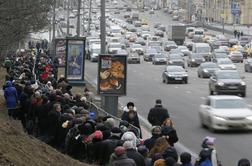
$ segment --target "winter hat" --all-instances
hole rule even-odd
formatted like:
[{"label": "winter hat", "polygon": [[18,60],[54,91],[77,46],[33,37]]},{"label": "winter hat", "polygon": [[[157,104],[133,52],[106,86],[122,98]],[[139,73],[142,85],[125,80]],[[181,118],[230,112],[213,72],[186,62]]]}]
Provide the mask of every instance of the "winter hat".
[{"label": "winter hat", "polygon": [[137,138],[136,137],[134,133],[132,132],[125,132],[122,137],[121,140],[124,141],[131,141],[134,147],[136,147]]},{"label": "winter hat", "polygon": [[148,154],[148,148],[144,145],[142,145],[138,147],[138,152],[142,155],[144,156],[147,152]]},{"label": "winter hat", "polygon": [[115,125],[115,122],[113,118],[108,118],[104,123],[104,124],[107,128],[111,130]]},{"label": "winter hat", "polygon": [[238,166],[250,166],[250,161],[249,160],[244,158],[245,159],[240,159],[238,163]]},{"label": "winter hat", "polygon": [[94,120],[96,119],[96,114],[93,112],[89,112],[88,114],[88,118]]},{"label": "winter hat", "polygon": [[165,162],[167,166],[174,166],[176,164],[176,160],[172,157],[167,157],[169,158],[165,158]]},{"label": "winter hat", "polygon": [[120,137],[122,133],[120,129],[117,127],[113,127],[115,128],[112,128],[111,132],[111,136],[115,136]]},{"label": "winter hat", "polygon": [[164,160],[165,159],[169,157],[171,157],[176,161],[178,161],[178,154],[175,148],[173,147],[169,147],[164,151],[163,156]]},{"label": "winter hat", "polygon": [[101,140],[103,139],[103,133],[99,130],[98,130],[94,132],[94,139]]},{"label": "winter hat", "polygon": [[180,156],[180,160],[182,164],[187,164],[191,162],[191,154],[186,152],[182,153]]},{"label": "winter hat", "polygon": [[41,97],[41,93],[38,91],[35,92],[35,97],[38,98],[36,97]]},{"label": "winter hat", "polygon": [[216,138],[207,136],[205,139],[206,139],[206,144],[209,145],[214,145]]},{"label": "winter hat", "polygon": [[116,147],[114,151],[116,152],[114,153],[118,156],[122,156],[121,155],[125,154],[125,148],[123,146],[119,146],[117,147]]},{"label": "winter hat", "polygon": [[134,149],[135,148],[132,142],[133,141],[127,141],[123,143],[123,147],[126,149]]},{"label": "winter hat", "polygon": [[81,97],[80,101],[84,102],[85,101],[87,100],[86,97]]},{"label": "winter hat", "polygon": [[119,125],[119,127],[123,134],[124,133],[128,131],[129,123],[126,121],[121,121]]}]

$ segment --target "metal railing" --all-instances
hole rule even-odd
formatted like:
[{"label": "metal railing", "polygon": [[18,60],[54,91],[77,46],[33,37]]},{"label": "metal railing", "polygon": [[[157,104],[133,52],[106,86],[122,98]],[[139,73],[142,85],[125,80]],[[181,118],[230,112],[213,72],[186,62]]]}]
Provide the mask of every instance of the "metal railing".
[{"label": "metal railing", "polygon": [[[96,105],[92,100],[90,101],[87,100],[86,102],[88,105],[89,106],[88,111],[90,112],[94,112],[96,115],[96,117],[100,116],[103,117],[108,116],[114,119],[115,121],[115,125],[119,126],[120,122],[124,121],[119,118],[111,114],[110,114],[103,109]],[[140,129],[137,127],[131,124],[128,125],[135,130],[136,132],[137,130],[137,138],[140,138]]]}]

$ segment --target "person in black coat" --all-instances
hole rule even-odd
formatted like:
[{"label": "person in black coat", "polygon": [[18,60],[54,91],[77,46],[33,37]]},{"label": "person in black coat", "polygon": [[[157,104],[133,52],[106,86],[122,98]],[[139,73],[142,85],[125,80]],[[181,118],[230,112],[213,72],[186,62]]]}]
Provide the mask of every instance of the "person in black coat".
[{"label": "person in black coat", "polygon": [[125,143],[124,141],[123,147],[126,149],[126,153],[128,157],[129,158],[134,160],[137,166],[145,166],[145,161],[143,156],[138,152],[137,151],[135,146],[134,148],[132,141],[127,141]]},{"label": "person in black coat", "polygon": [[58,133],[61,126],[60,122],[61,112],[61,105],[57,103],[53,105],[53,109],[48,113],[49,131],[49,133],[50,141],[49,141],[52,146],[56,146],[57,147],[58,145],[57,140],[59,139],[57,138],[59,133]]},{"label": "person in black coat", "polygon": [[152,133],[152,137],[145,140],[144,143],[144,144],[148,149],[150,151],[154,145],[156,141],[160,136],[161,138],[161,127],[159,126],[155,126],[154,128],[153,126]]},{"label": "person in black coat", "polygon": [[130,124],[131,124],[136,127],[140,130],[140,125],[138,115],[136,111],[132,109],[130,110],[123,115],[121,119],[128,122]]},{"label": "person in black coat", "polygon": [[178,142],[178,138],[176,130],[172,127],[170,126],[163,126],[161,130],[162,134],[162,136],[165,136],[168,142],[171,146],[174,146],[175,143]]},{"label": "person in black coat", "polygon": [[156,99],[156,103],[155,107],[150,109],[148,116],[148,120],[152,125],[153,126],[161,126],[166,119],[169,118],[168,110],[162,106],[162,102],[159,98],[157,101]]}]

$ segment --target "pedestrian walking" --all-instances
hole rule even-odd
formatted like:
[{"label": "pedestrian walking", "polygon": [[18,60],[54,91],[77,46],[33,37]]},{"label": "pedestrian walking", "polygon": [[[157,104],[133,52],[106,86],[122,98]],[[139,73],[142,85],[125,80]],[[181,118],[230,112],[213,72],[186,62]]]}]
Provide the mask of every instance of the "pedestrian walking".
[{"label": "pedestrian walking", "polygon": [[234,30],[234,36],[236,39],[237,35],[237,30]]},{"label": "pedestrian walking", "polygon": [[156,100],[156,106],[155,104],[154,108],[151,108],[148,115],[148,120],[152,125],[153,126],[161,126],[166,119],[169,118],[168,110],[162,106],[162,101],[159,99]]},{"label": "pedestrian walking", "polygon": [[238,31],[237,34],[238,41],[240,39],[240,35],[241,35],[240,31]]}]

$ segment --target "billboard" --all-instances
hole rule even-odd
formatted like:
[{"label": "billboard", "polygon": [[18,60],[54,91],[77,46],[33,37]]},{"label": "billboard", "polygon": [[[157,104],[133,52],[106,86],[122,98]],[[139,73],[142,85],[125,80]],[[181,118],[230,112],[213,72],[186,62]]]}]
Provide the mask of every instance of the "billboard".
[{"label": "billboard", "polygon": [[57,37],[54,41],[55,47],[55,57],[58,58],[59,63],[59,67],[65,67],[66,60],[65,62],[66,56],[66,39],[58,38]]},{"label": "billboard", "polygon": [[84,79],[84,74],[85,56],[85,38],[67,38],[66,43],[66,54],[67,52],[66,60],[65,75],[68,80],[77,81],[83,81]]},{"label": "billboard", "polygon": [[126,86],[127,80],[126,82],[127,76],[127,56],[123,55],[100,55],[99,57],[99,61],[98,66],[99,64],[98,71],[98,93],[105,96],[121,96],[126,95]]}]

